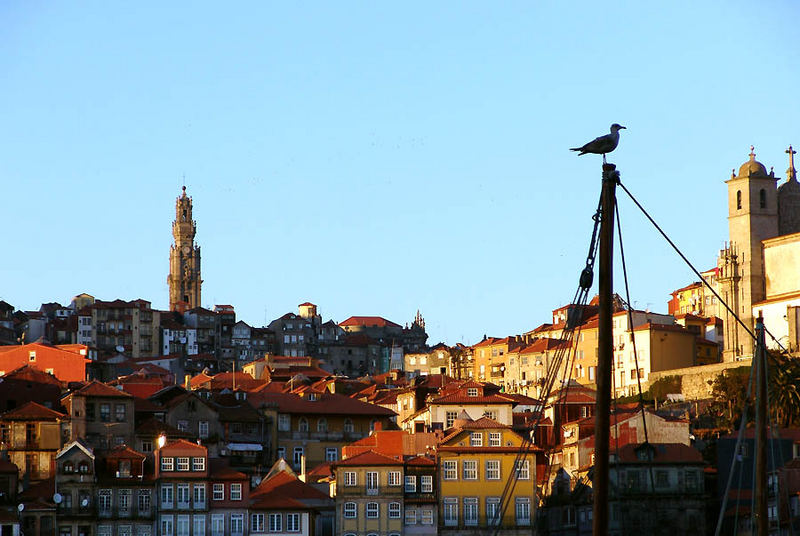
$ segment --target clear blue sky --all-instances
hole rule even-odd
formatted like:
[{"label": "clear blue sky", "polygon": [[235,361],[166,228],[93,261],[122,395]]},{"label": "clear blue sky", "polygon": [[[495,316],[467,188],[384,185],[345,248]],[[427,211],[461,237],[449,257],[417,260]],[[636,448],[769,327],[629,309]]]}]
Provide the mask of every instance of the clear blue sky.
[{"label": "clear blue sky", "polygon": [[[169,306],[166,281],[174,204],[184,176],[194,203],[203,263],[203,305],[233,303],[240,318],[257,327],[310,299],[325,317],[340,321],[351,315],[381,315],[400,323],[410,322],[418,307],[427,319],[431,341],[475,343],[484,334],[502,336],[532,329],[573,296],[584,258],[600,183],[600,157],[575,155],[567,150],[607,131],[613,121],[628,126],[613,157],[627,184],[702,270],[710,267],[727,237],[726,180],[755,144],[758,159],[784,177],[787,145],[800,146],[800,71],[799,4],[789,1],[748,2],[362,2],[189,2],[79,3],[10,1],[0,3],[0,171],[3,196],[3,261],[0,265],[0,297],[24,310],[86,292],[100,299],[149,299],[157,309]],[[664,312],[669,292],[696,279],[657,237],[626,199],[620,201],[635,304]]]}]

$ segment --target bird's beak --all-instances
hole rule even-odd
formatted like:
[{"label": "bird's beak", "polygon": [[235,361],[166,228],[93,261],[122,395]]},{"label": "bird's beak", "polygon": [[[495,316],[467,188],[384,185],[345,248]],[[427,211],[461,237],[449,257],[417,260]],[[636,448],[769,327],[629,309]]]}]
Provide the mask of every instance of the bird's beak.
[{"label": "bird's beak", "polygon": [[618,127],[621,129],[626,129],[626,127],[622,126]]}]

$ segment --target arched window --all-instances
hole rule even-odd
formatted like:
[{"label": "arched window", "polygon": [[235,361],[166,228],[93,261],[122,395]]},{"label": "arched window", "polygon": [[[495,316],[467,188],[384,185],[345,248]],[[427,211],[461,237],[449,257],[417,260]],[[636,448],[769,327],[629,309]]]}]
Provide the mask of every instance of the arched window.
[{"label": "arched window", "polygon": [[303,432],[307,432],[309,429],[308,421],[305,417],[301,417],[299,420],[298,425],[298,431]]},{"label": "arched window", "polygon": [[767,205],[766,193],[765,189],[761,189],[759,193],[760,207],[760,208],[765,209]]},{"label": "arched window", "polygon": [[353,421],[349,418],[345,418],[343,427],[345,432],[351,433],[354,432],[354,426]]},{"label": "arched window", "polygon": [[327,432],[328,427],[327,423],[327,419],[324,417],[322,417],[318,419],[317,424],[317,432]]},{"label": "arched window", "polygon": [[742,206],[742,196],[741,191],[737,191],[736,195],[737,209],[737,210],[741,210]]}]

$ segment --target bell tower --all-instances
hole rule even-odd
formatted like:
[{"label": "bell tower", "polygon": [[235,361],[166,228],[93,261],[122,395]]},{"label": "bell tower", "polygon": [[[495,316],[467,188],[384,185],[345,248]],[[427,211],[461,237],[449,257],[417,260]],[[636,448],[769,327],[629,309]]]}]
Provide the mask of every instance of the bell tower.
[{"label": "bell tower", "polygon": [[[754,328],[752,304],[766,299],[766,279],[762,241],[778,235],[778,195],[775,174],[767,172],[765,167],[755,159],[754,149],[751,145],[749,159],[740,167],[738,176],[734,171],[726,182],[728,189],[728,200],[729,244],[720,254],[718,261],[718,279],[722,297],[750,329]],[[753,357],[753,340],[727,311],[720,311],[725,327],[723,361],[731,361]]]},{"label": "bell tower", "polygon": [[186,186],[182,187],[182,195],[176,199],[176,216],[172,226],[173,230],[174,243],[170,250],[170,272],[168,277],[170,310],[182,312],[197,307],[201,306],[201,260],[200,247],[194,244],[194,240],[196,233],[196,223],[192,218],[192,198],[186,195]]}]

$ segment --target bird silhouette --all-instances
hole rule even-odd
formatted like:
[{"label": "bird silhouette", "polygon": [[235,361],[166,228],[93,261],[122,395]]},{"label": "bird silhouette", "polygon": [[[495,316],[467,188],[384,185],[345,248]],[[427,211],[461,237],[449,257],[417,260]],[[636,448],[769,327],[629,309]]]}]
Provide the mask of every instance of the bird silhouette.
[{"label": "bird silhouette", "polygon": [[589,153],[592,154],[602,154],[604,163],[605,163],[605,155],[616,149],[619,141],[619,130],[627,128],[616,123],[610,126],[610,133],[603,136],[598,137],[582,146],[577,148],[570,148],[571,151],[579,152],[579,156]]}]

